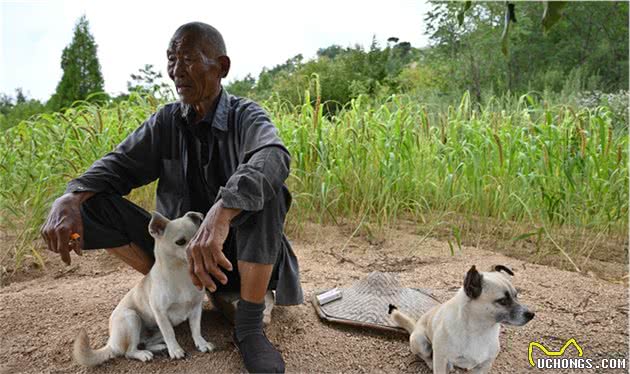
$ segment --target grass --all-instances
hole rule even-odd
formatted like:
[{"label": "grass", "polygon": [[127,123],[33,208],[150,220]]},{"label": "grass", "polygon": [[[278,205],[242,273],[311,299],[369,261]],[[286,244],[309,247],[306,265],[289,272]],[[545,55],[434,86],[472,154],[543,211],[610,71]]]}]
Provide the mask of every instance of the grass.
[{"label": "grass", "polygon": [[[64,192],[67,181],[78,175],[88,167],[99,157],[112,150],[130,131],[136,127],[157,109],[157,102],[135,96],[131,100],[108,108],[104,108],[84,102],[78,104],[62,113],[42,114],[0,133],[0,228],[12,238],[0,252],[0,264],[5,263],[7,259],[13,259],[18,266],[26,256],[34,257],[38,262],[42,263],[38,253],[41,244],[34,241],[39,235],[39,230],[54,199]],[[146,199],[137,193],[134,195],[141,200]]]},{"label": "grass", "polygon": [[335,117],[311,119],[313,108],[307,105],[293,112],[271,107],[283,138],[294,155],[292,181],[293,190],[305,194],[302,198],[306,211],[320,214],[321,219],[335,215],[362,217],[367,215],[384,225],[405,212],[417,216],[426,211],[453,211],[517,221],[527,220],[547,224],[599,227],[608,226],[612,229],[625,230],[628,204],[627,135],[623,131],[614,132],[603,108],[593,111],[576,111],[570,108],[560,107],[544,110],[523,104],[523,108],[509,113],[485,110],[472,111],[466,95],[458,108],[451,108],[445,113],[432,113],[420,104],[406,101],[404,97],[391,97],[382,106],[359,100]]},{"label": "grass", "polygon": [[[424,227],[437,227],[436,232],[446,228],[453,252],[473,237],[465,221],[485,223],[477,225],[491,231],[487,223],[511,228],[513,242],[540,241],[565,258],[575,271],[583,266],[579,258],[591,249],[578,248],[557,233],[579,232],[592,238],[614,238],[615,242],[624,243],[628,232],[628,145],[627,124],[616,123],[606,107],[590,109],[547,103],[537,95],[491,99],[484,108],[474,107],[466,93],[458,105],[442,109],[428,107],[408,96],[392,96],[378,100],[360,97],[333,116],[325,116],[319,99],[294,108],[276,99],[265,104],[293,158],[288,184],[295,198],[290,219],[292,230],[299,231],[299,221],[307,219],[325,223],[342,224],[351,223],[370,232],[395,224],[402,218],[411,220]],[[96,159],[110,150],[154,111],[159,103],[136,96],[124,103],[103,107],[81,102],[65,112],[38,116],[0,134],[0,220],[0,229],[10,234],[10,248],[0,255],[19,264],[27,257],[38,258],[38,230],[53,199],[63,192],[66,182],[83,171]],[[132,198],[146,207],[152,207],[153,186],[133,193]]]}]

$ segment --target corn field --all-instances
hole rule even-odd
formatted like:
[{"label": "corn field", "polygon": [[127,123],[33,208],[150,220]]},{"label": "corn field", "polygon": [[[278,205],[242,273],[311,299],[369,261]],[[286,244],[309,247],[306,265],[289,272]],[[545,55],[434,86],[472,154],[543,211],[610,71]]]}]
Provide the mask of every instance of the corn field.
[{"label": "corn field", "polygon": [[[521,236],[548,235],[555,228],[577,228],[607,235],[627,236],[628,212],[628,145],[627,124],[615,123],[606,107],[590,109],[550,104],[528,95],[506,101],[498,98],[482,108],[473,107],[466,93],[459,104],[444,110],[436,110],[406,96],[392,96],[378,100],[360,97],[335,114],[323,116],[323,103],[306,97],[304,106],[292,107],[278,99],[264,103],[292,155],[292,171],[287,184],[295,197],[290,220],[313,220],[335,224],[342,220],[368,222],[377,227],[387,226],[402,218],[425,222],[425,215],[444,212],[490,219],[497,224],[519,222],[533,228]],[[111,149],[157,109],[159,104],[152,99],[132,96],[130,100],[102,107],[87,103],[79,103],[62,113],[40,115],[0,134],[0,229],[8,237],[0,260],[12,260],[19,264],[27,256],[40,260],[39,229],[53,200],[63,192],[66,183]],[[152,206],[153,187],[149,186],[133,193],[131,199],[148,208]]]}]

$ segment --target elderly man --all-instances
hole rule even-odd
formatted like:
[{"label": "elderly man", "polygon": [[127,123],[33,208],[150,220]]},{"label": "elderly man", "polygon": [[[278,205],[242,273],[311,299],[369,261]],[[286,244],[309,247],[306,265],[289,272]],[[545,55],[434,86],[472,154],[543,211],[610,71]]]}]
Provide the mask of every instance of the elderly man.
[{"label": "elderly man", "polygon": [[[234,340],[242,355],[246,369],[251,372],[284,372],[284,363],[280,354],[264,335],[262,322],[265,296],[268,289],[275,289],[277,304],[294,305],[303,301],[297,260],[283,232],[283,225],[291,200],[285,181],[289,172],[290,157],[268,115],[254,102],[229,95],[221,86],[221,79],[227,76],[230,66],[222,36],[216,29],[204,23],[195,22],[182,25],[174,34],[167,49],[168,75],[174,82],[181,101],[166,106],[154,114],[110,153],[95,162],[87,172],[70,182],[65,193],[54,202],[42,232],[49,249],[60,254],[65,263],[70,263],[69,250],[105,248],[145,275],[153,264],[153,241],[147,230],[150,214],[122,197],[133,189],[159,179],[156,197],[158,211],[172,219],[192,210],[207,213],[197,235],[188,244],[189,270],[193,284],[211,291],[235,290],[240,292],[235,318]],[[71,240],[72,233],[79,233],[80,239],[76,243]]]}]

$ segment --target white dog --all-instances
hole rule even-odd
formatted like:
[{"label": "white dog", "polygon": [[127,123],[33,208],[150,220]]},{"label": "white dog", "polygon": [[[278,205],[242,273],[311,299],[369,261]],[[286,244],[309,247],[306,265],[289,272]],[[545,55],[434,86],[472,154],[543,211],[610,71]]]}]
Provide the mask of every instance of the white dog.
[{"label": "white dog", "polygon": [[[114,357],[122,356],[147,362],[153,358],[153,353],[167,348],[169,355],[172,359],[184,358],[185,353],[176,340],[173,327],[188,319],[194,342],[198,350],[204,352],[212,351],[215,347],[201,336],[200,327],[204,291],[196,288],[190,279],[185,249],[187,244],[195,234],[203,219],[203,214],[195,212],[187,212],[183,217],[171,221],[154,211],[148,230],[155,240],[155,263],[148,274],[133,288],[124,297],[112,313],[109,324],[110,337],[105,347],[95,350],[90,348],[86,331],[82,328],[74,342],[74,358],[78,363],[88,366],[94,366]],[[156,327],[160,328],[153,336],[146,338],[148,330]],[[138,345],[142,342],[145,346],[145,350],[139,350]]]},{"label": "white dog", "polygon": [[402,313],[394,306],[390,304],[389,311],[393,320],[410,333],[410,347],[412,352],[422,358],[434,373],[447,373],[454,367],[472,370],[473,373],[485,373],[489,372],[500,350],[499,332],[501,323],[518,326],[524,325],[534,317],[534,313],[517,301],[517,292],[510,282],[510,276],[514,275],[510,269],[502,265],[493,266],[493,271],[480,273],[473,265],[466,275],[463,286],[454,297],[443,304],[434,307],[422,316],[417,323]]}]

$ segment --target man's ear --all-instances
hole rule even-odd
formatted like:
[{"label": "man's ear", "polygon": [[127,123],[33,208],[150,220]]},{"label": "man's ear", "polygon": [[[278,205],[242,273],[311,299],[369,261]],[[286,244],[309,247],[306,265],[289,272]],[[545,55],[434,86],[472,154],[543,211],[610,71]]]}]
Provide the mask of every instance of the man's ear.
[{"label": "man's ear", "polygon": [[149,232],[153,238],[157,238],[161,237],[164,233],[166,227],[170,221],[158,212],[153,211],[151,220],[149,224]]},{"label": "man's ear", "polygon": [[464,282],[464,290],[466,294],[469,298],[474,299],[480,296],[482,292],[482,281],[483,277],[481,273],[479,273],[474,264],[467,273]]},{"label": "man's ear", "polygon": [[205,216],[201,213],[192,211],[186,213],[185,216],[189,218],[194,222],[196,226],[200,226],[203,221],[204,217]]},{"label": "man's ear", "polygon": [[231,66],[231,62],[229,57],[227,56],[219,56],[217,59],[221,67],[221,73],[222,78],[226,78],[229,72]]}]

